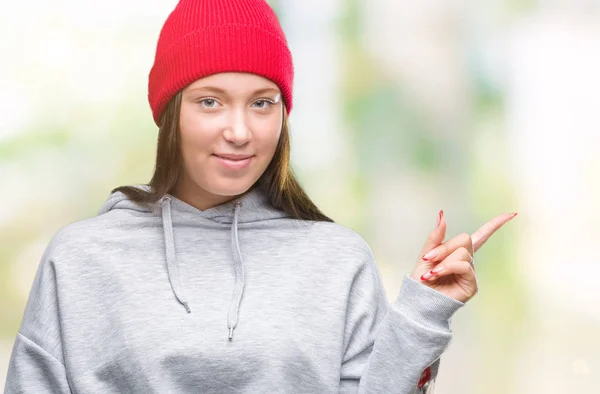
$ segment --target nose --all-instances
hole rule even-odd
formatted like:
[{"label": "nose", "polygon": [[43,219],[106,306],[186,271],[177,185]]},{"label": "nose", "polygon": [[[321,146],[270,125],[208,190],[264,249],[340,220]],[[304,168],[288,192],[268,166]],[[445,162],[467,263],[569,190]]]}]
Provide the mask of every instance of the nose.
[{"label": "nose", "polygon": [[246,114],[242,111],[236,111],[232,114],[230,124],[225,129],[223,135],[225,139],[229,142],[233,143],[240,146],[245,144],[252,140],[252,135],[247,123]]}]

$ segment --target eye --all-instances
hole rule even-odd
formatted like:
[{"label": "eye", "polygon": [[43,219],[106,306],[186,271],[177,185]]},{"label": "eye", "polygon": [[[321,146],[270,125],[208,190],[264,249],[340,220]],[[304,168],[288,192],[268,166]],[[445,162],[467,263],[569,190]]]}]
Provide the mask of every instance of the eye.
[{"label": "eye", "polygon": [[253,103],[253,107],[254,106],[259,109],[266,109],[275,104],[276,103],[272,100],[268,99],[259,99]]},{"label": "eye", "polygon": [[208,108],[216,108],[218,105],[219,104],[217,100],[212,98],[206,98],[199,101],[199,102],[203,107]]}]

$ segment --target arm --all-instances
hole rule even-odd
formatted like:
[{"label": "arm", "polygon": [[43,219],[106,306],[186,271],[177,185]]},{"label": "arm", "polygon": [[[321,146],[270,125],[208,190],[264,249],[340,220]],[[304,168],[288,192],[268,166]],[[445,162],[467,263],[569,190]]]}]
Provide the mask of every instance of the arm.
[{"label": "arm", "polygon": [[53,262],[46,258],[47,251],[37,270],[25,309],[23,319],[12,350],[6,379],[5,394],[50,392],[57,393],[70,393],[63,357],[56,280],[56,272]]},{"label": "arm", "polygon": [[439,358],[449,343],[452,336],[450,328],[450,319],[453,313],[464,304],[446,296],[406,276],[399,296],[393,304],[388,304],[374,257],[370,250],[362,269],[357,273],[350,292],[347,316],[346,315],[345,352],[342,362],[340,385],[340,393],[385,393],[412,394],[416,392],[421,373],[430,365],[431,380],[435,379],[439,364]]},{"label": "arm", "polygon": [[[439,365],[439,358],[451,340],[450,320],[453,314],[477,293],[477,283],[473,262],[473,255],[500,227],[516,216],[516,213],[499,215],[482,226],[472,235],[463,233],[445,242],[446,222],[440,210],[436,228],[431,232],[423,249],[423,255],[410,276],[406,276],[398,299],[391,305],[387,305],[380,276],[371,250],[367,248],[362,270],[355,276],[350,293],[346,322],[348,341],[344,343],[346,351],[343,358],[340,385],[340,393],[383,393],[412,394],[417,392],[417,385],[427,379],[426,375],[421,380],[421,373],[428,367],[429,381],[435,379]],[[411,278],[421,278],[420,282]]]}]

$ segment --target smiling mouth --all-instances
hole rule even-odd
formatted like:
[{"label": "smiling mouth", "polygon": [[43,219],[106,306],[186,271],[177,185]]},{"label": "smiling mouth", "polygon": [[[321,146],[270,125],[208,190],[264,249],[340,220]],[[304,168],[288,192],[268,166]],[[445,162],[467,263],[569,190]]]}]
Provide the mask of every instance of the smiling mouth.
[{"label": "smiling mouth", "polygon": [[254,156],[250,156],[246,155],[245,156],[231,155],[221,155],[213,154],[213,155],[221,165],[229,169],[234,170],[240,170],[246,168],[250,164],[251,160]]},{"label": "smiling mouth", "polygon": [[214,156],[215,156],[222,159],[234,161],[239,161],[248,159],[254,156],[250,155],[224,155],[214,154]]}]

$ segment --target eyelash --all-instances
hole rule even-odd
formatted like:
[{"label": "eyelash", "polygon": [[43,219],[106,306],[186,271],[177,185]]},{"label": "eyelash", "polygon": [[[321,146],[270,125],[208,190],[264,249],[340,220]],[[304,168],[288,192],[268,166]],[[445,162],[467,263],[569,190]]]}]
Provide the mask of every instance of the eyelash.
[{"label": "eyelash", "polygon": [[[272,100],[267,98],[262,98],[255,101],[254,101],[253,105],[257,103],[258,102],[264,102],[269,104],[269,106],[268,107],[275,104],[276,103]],[[202,105],[204,102],[209,101],[213,101],[217,103],[219,103],[219,101],[215,98],[210,97],[206,97],[198,101],[198,103]],[[205,107],[210,109],[216,107],[212,106],[214,107]],[[260,109],[264,109],[264,107],[262,108],[258,108]]]},{"label": "eyelash", "polygon": [[[210,98],[204,98],[198,101],[198,103],[202,105],[207,101],[215,101],[213,102],[218,103],[218,100],[208,97]],[[208,108],[215,108],[213,107],[205,107]]]},{"label": "eyelash", "polygon": [[263,99],[259,99],[254,102],[253,104],[256,104],[258,102],[264,102],[270,104],[267,107],[267,108],[275,104],[275,102],[273,100],[264,98]]}]

